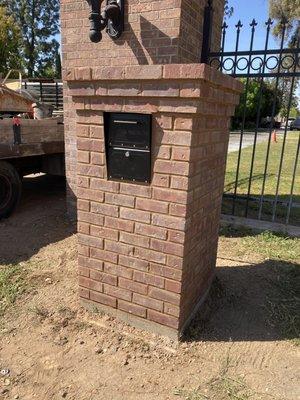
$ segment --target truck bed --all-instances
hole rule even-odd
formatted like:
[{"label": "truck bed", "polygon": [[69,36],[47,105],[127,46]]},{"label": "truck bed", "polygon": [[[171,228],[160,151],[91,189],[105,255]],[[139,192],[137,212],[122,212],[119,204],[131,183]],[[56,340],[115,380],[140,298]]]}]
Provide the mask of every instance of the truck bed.
[{"label": "truck bed", "polygon": [[55,154],[64,152],[64,127],[61,118],[49,118],[40,120],[26,119],[20,119],[20,132],[21,144],[15,144],[13,125],[13,119],[6,119],[0,120],[0,159],[4,159],[24,157],[34,156],[46,154]]}]

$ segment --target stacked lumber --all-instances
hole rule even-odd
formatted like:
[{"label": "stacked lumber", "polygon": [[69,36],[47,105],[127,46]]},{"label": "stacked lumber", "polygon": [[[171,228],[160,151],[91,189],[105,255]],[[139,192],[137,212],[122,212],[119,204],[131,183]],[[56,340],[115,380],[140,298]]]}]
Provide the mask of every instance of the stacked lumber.
[{"label": "stacked lumber", "polygon": [[3,85],[0,85],[0,112],[8,112],[25,113],[32,112],[32,100],[31,100],[20,94],[10,89]]}]

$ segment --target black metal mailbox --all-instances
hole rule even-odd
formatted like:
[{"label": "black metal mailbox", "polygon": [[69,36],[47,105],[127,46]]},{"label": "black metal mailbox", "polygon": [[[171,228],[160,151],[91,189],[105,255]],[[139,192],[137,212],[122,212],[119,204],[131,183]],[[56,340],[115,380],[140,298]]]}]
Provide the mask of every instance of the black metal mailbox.
[{"label": "black metal mailbox", "polygon": [[151,133],[152,119],[151,115],[136,114],[130,113],[105,113],[104,118],[106,149],[108,179],[124,180],[134,182],[139,182],[150,183],[151,177]]}]

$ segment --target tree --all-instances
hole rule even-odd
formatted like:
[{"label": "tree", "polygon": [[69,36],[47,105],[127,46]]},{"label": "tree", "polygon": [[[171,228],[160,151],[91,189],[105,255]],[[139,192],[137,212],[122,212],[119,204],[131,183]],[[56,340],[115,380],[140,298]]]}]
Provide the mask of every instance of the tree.
[{"label": "tree", "polygon": [[230,18],[233,14],[234,10],[232,6],[229,5],[229,0],[225,0],[224,12],[225,18]]},{"label": "tree", "polygon": [[[266,81],[261,81],[259,78],[254,80],[250,80],[248,84],[247,97],[245,106],[245,98],[246,94],[245,92],[241,95],[239,106],[237,107],[233,121],[234,129],[240,126],[243,120],[244,110],[246,111],[245,116],[245,126],[250,128],[255,126],[258,113],[260,113],[260,118],[259,125],[261,120],[267,117],[271,117],[273,106],[275,104],[274,116],[277,115],[282,106],[282,94],[280,90],[275,91],[274,83],[272,80]],[[244,78],[240,80],[246,85],[246,80]],[[260,104],[260,110],[257,109]]]},{"label": "tree", "polygon": [[48,70],[50,65],[55,66],[55,59],[59,45],[55,37],[59,32],[59,0],[0,0],[0,4],[5,5],[9,11],[10,15],[14,16],[17,23],[21,30],[22,38],[22,44],[20,52],[24,60],[25,69],[29,77],[40,76],[43,71]]},{"label": "tree", "polygon": [[280,37],[282,33],[282,20],[287,20],[287,29],[286,33],[289,43],[292,48],[296,46],[300,36],[300,0],[269,0],[269,13],[271,18],[275,19],[276,23],[273,32],[275,36]]},{"label": "tree", "polygon": [[21,38],[20,31],[14,20],[12,16],[9,16],[6,7],[0,6],[0,74],[4,75],[11,69],[22,69],[22,64],[20,55],[19,51],[21,42]]}]

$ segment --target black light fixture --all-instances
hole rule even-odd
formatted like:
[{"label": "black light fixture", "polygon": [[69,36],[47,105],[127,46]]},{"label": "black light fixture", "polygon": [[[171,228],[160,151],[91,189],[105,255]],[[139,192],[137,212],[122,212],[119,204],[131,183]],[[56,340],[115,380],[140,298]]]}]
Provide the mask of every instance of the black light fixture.
[{"label": "black light fixture", "polygon": [[91,23],[90,30],[90,40],[95,43],[102,41],[102,35],[101,31],[106,28],[108,35],[113,39],[118,39],[121,35],[124,29],[124,4],[125,0],[106,0],[106,5],[102,12],[101,7],[103,0],[86,0],[91,8],[91,13],[89,18]]}]

